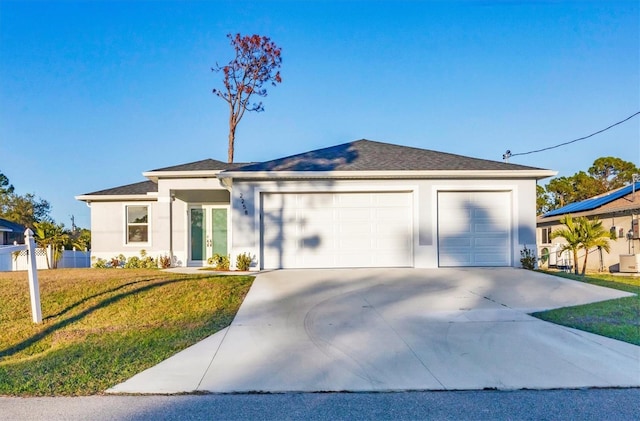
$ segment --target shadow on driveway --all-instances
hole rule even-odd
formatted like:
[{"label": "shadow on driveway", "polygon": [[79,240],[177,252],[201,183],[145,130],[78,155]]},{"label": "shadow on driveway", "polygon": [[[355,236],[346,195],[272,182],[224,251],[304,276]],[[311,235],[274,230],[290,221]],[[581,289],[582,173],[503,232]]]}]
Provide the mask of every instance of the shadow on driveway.
[{"label": "shadow on driveway", "polygon": [[259,274],[231,326],[191,348],[111,389],[111,393],[170,393],[200,391],[212,392],[369,391],[499,389],[538,389],[640,386],[640,376],[636,369],[640,361],[640,347],[538,320],[527,314],[532,312],[623,297],[631,294],[529,271],[509,268],[440,269],[375,269],[285,270]]}]

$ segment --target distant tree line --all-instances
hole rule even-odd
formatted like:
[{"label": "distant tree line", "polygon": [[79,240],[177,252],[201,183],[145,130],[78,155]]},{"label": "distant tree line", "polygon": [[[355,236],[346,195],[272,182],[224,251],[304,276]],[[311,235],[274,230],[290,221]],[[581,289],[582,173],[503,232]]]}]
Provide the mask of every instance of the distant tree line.
[{"label": "distant tree line", "polygon": [[72,229],[67,229],[63,223],[56,223],[51,216],[51,206],[49,202],[30,193],[22,195],[18,194],[6,175],[0,171],[0,218],[20,224],[32,230],[35,234],[37,242],[40,247],[51,245],[54,251],[54,256],[62,250],[75,248],[82,250],[90,248],[91,236],[90,230],[81,228],[72,227]]},{"label": "distant tree line", "polygon": [[614,157],[602,157],[595,160],[593,164],[587,171],[580,171],[569,177],[559,177],[552,179],[545,187],[537,185],[537,214],[542,214],[562,207],[568,204],[584,200],[592,197],[630,184],[633,179],[633,174],[639,174],[640,170],[633,163]]}]

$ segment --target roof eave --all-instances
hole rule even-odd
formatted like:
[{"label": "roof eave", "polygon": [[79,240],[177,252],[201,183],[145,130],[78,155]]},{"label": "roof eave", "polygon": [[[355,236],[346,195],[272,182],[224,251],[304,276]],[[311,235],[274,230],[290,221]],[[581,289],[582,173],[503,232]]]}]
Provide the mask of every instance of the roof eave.
[{"label": "roof eave", "polygon": [[161,178],[167,179],[168,178],[217,178],[218,174],[224,170],[196,170],[194,171],[153,171],[143,172],[142,175],[152,181],[157,182]]},{"label": "roof eave", "polygon": [[549,170],[451,170],[426,170],[413,171],[400,170],[396,171],[254,171],[223,171],[217,177],[221,179],[265,179],[440,179],[444,178],[457,179],[481,178],[486,179],[492,178],[507,179],[542,179],[555,176],[558,172]]},{"label": "roof eave", "polygon": [[145,194],[124,194],[102,195],[82,195],[74,196],[76,200],[87,202],[112,201],[157,201],[157,192],[152,192]]}]

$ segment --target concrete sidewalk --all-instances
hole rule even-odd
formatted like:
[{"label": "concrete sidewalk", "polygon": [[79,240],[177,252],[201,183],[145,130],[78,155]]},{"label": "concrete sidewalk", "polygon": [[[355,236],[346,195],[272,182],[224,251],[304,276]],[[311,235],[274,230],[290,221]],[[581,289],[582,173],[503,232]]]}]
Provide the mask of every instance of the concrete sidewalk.
[{"label": "concrete sidewalk", "polygon": [[508,268],[474,269],[377,269],[276,271],[259,275],[230,327],[159,364],[110,389],[109,393],[173,393],[198,391],[215,392],[358,391],[436,390],[613,387],[640,387],[640,347],[544,322],[527,315],[531,312],[622,297],[630,294],[533,272]]}]

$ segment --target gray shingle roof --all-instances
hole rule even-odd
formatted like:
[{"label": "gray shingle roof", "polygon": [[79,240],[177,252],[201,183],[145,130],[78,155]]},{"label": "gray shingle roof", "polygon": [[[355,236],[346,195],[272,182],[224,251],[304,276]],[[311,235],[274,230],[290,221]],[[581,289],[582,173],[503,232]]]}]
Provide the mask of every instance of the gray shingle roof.
[{"label": "gray shingle roof", "polygon": [[167,167],[151,170],[151,172],[178,171],[210,171],[234,169],[238,168],[242,166],[247,165],[246,163],[227,163],[220,161],[212,159],[207,159],[199,161]]},{"label": "gray shingle roof", "polygon": [[265,162],[249,165],[234,170],[239,172],[262,171],[408,171],[433,170],[541,170],[539,168],[475,158],[423,149],[379,142],[364,139],[356,141]]},{"label": "gray shingle roof", "polygon": [[85,194],[88,195],[135,195],[146,194],[150,192],[157,192],[158,188],[157,184],[151,181],[145,181],[116,187]]},{"label": "gray shingle roof", "polygon": [[[156,169],[149,172],[182,171],[221,171],[230,170],[237,172],[286,171],[401,171],[466,170],[470,171],[487,170],[542,170],[539,168],[469,157],[453,154],[362,139],[357,141],[320,149],[262,163],[227,163],[211,159]],[[138,195],[158,191],[158,185],[152,181],[145,181],[89,193],[85,195]]]}]

